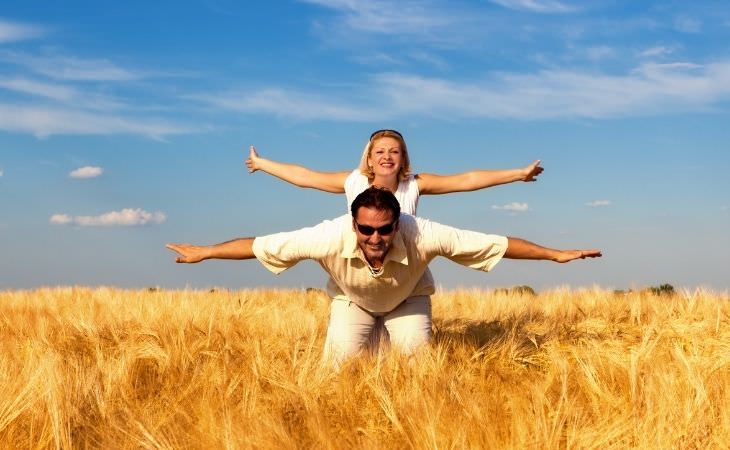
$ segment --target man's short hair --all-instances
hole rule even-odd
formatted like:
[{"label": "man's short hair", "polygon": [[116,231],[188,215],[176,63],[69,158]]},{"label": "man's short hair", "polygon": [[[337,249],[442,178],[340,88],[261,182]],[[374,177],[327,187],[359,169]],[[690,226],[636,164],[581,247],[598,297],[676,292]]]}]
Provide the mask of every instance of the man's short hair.
[{"label": "man's short hair", "polygon": [[357,216],[357,211],[362,207],[372,208],[381,211],[391,211],[393,219],[397,219],[400,215],[400,205],[394,194],[386,188],[371,186],[358,195],[351,204],[351,213],[353,218]]}]

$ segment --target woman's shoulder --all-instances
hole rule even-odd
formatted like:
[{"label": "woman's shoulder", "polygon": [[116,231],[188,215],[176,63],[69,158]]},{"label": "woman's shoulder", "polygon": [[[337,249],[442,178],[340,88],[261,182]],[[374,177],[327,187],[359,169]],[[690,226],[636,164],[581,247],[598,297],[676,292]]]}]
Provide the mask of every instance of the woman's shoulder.
[{"label": "woman's shoulder", "polygon": [[364,179],[367,180],[366,176],[362,174],[359,168],[356,168],[350,172],[347,176],[346,180],[360,180]]},{"label": "woman's shoulder", "polygon": [[369,186],[369,182],[367,177],[361,173],[359,169],[355,169],[348,175],[346,179],[344,184],[345,192],[348,197],[348,204],[351,203],[355,196],[364,190]]}]

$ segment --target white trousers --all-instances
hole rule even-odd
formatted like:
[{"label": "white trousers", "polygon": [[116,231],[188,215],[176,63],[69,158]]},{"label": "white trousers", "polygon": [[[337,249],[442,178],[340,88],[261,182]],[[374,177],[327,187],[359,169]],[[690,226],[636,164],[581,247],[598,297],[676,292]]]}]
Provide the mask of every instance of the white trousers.
[{"label": "white trousers", "polygon": [[411,354],[419,347],[429,342],[431,337],[431,301],[429,296],[414,296],[407,299],[390,312],[380,313],[368,312],[349,300],[343,299],[333,299],[331,305],[330,318],[324,352],[324,358],[337,367],[345,360],[366,349],[369,342],[378,341],[371,339],[371,334],[377,331],[376,325],[381,319],[390,337],[390,344],[397,350],[405,354]]}]

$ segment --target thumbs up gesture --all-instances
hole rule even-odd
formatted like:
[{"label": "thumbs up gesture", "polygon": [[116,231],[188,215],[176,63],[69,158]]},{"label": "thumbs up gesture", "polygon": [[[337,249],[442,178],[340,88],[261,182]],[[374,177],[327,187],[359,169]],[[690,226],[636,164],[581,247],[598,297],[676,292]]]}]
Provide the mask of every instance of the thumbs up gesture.
[{"label": "thumbs up gesture", "polygon": [[540,166],[541,160],[537,160],[523,169],[522,168],[523,176],[522,180],[528,182],[532,182],[536,181],[538,175],[542,173],[544,169]]},{"label": "thumbs up gesture", "polygon": [[246,166],[248,167],[249,173],[253,173],[260,169],[259,164],[259,157],[257,152],[253,145],[250,145],[249,156],[245,161]]}]

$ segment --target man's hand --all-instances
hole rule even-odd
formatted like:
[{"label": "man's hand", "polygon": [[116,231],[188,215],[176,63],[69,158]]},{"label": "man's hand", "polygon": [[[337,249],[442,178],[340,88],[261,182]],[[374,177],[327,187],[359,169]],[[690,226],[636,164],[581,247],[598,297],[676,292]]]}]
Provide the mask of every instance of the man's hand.
[{"label": "man's hand", "polygon": [[565,263],[577,259],[594,258],[603,256],[599,249],[577,250],[564,250],[548,248],[538,245],[520,238],[512,237],[508,237],[508,245],[504,254],[504,258],[515,259],[548,260],[560,263]]},{"label": "man's hand", "polygon": [[250,146],[249,157],[245,161],[246,166],[248,167],[249,173],[253,173],[260,169],[259,164],[259,157],[253,145]]},{"label": "man's hand", "polygon": [[179,254],[175,261],[178,263],[197,263],[208,258],[208,247],[199,246],[188,244],[179,244],[171,243],[166,245],[167,248]]},{"label": "man's hand", "polygon": [[536,160],[531,164],[527,166],[523,169],[523,176],[522,181],[528,182],[532,182],[536,181],[537,176],[541,174],[544,169],[540,166],[541,160]]},{"label": "man's hand", "polygon": [[602,255],[601,251],[596,249],[592,249],[588,250],[561,250],[555,258],[554,261],[561,263],[565,263],[576,259],[580,259],[601,257]]}]

